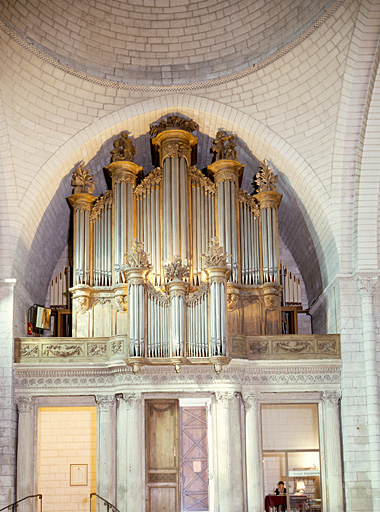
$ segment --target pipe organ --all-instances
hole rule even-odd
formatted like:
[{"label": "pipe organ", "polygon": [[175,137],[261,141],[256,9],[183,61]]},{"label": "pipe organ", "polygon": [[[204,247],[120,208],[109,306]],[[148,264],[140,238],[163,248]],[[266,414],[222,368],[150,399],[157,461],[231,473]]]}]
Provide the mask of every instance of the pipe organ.
[{"label": "pipe organ", "polygon": [[143,178],[142,168],[133,162],[136,151],[126,131],[115,141],[110,164],[106,169],[112,181],[112,188],[98,198],[93,195],[95,182],[83,164],[74,171],[72,182],[75,191],[68,199],[74,213],[74,260],[73,313],[73,337],[124,336],[129,346],[128,362],[136,369],[142,364],[174,364],[177,370],[181,364],[211,362],[218,368],[234,353],[231,344],[236,337],[277,334],[281,332],[281,292],[278,243],[278,212],[281,196],[276,189],[277,178],[265,161],[256,177],[257,194],[251,195],[239,188],[244,167],[238,162],[234,136],[221,131],[217,132],[212,149],[215,161],[202,173],[192,162],[198,140],[192,133],[198,129],[196,122],[176,116],[170,116],[151,126],[152,146],[158,156],[159,166]]}]

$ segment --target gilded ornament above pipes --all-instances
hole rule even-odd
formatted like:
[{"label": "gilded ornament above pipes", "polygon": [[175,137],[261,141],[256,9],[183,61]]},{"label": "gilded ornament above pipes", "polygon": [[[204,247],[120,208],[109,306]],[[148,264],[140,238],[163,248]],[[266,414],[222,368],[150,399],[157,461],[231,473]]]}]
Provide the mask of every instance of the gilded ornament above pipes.
[{"label": "gilded ornament above pipes", "polygon": [[255,178],[255,182],[258,188],[258,192],[277,191],[276,183],[278,182],[278,176],[274,174],[274,171],[269,166],[265,159],[260,167],[261,171],[257,173]]},{"label": "gilded ornament above pipes", "polygon": [[122,161],[128,161],[133,162],[134,158],[136,154],[136,148],[133,144],[127,133],[128,132],[122,132],[120,138],[116,139],[113,143],[114,148],[111,152],[111,162]]},{"label": "gilded ornament above pipes", "polygon": [[95,187],[96,181],[93,181],[93,177],[90,173],[90,170],[84,168],[84,162],[77,166],[72,176],[71,184],[74,188],[73,194],[84,193],[93,194]]}]

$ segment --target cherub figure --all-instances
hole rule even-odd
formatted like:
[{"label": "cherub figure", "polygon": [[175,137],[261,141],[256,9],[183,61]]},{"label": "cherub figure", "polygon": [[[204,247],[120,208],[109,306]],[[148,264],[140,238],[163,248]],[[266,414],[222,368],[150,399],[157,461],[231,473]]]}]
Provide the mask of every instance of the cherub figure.
[{"label": "cherub figure", "polygon": [[113,142],[113,146],[114,148],[111,152],[112,157],[111,158],[111,162],[119,161],[123,159],[124,153],[123,155],[123,150],[120,146],[119,138]]},{"label": "cherub figure", "polygon": [[126,132],[122,132],[120,141],[123,149],[124,160],[132,161],[133,163],[134,156],[136,153],[136,149],[133,144],[131,140]]},{"label": "cherub figure", "polygon": [[114,149],[111,152],[111,162],[120,161],[129,161],[133,162],[134,156],[136,153],[136,149],[128,135],[127,132],[122,132],[121,137],[113,142]]},{"label": "cherub figure", "polygon": [[228,139],[228,137],[226,136],[224,131],[218,131],[216,135],[216,137],[214,141],[214,144],[211,149],[215,154],[215,161],[219,160],[224,159],[225,155],[225,149],[224,145],[225,143]]},{"label": "cherub figure", "polygon": [[224,158],[230,160],[236,160],[237,158],[236,145],[234,141],[235,141],[235,135],[231,135],[227,137],[227,143],[225,149],[225,154]]}]

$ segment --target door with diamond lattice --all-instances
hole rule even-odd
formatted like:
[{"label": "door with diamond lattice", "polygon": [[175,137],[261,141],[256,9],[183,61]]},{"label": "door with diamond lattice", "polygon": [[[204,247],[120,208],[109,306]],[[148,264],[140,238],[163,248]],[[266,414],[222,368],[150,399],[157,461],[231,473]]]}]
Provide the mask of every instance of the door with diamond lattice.
[{"label": "door with diamond lattice", "polygon": [[208,511],[208,488],[209,484],[208,477],[207,424],[207,410],[205,406],[195,407],[180,407],[181,425],[181,462],[182,484],[182,512],[199,512]]}]

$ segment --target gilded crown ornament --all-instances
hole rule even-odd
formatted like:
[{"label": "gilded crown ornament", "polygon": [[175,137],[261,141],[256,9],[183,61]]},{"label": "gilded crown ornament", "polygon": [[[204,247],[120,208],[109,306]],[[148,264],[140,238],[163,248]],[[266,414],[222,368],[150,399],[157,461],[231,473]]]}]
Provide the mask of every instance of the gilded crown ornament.
[{"label": "gilded crown ornament", "polygon": [[164,263],[164,270],[166,278],[170,281],[176,279],[180,279],[188,277],[190,271],[188,263],[186,262],[183,264],[182,260],[178,254],[173,257],[173,261],[168,261]]},{"label": "gilded crown ornament", "polygon": [[208,244],[208,249],[206,254],[201,254],[205,261],[206,268],[211,267],[227,267],[228,265],[227,260],[229,256],[226,252],[225,254],[223,247],[219,245],[218,238],[216,237],[212,237]]},{"label": "gilded crown ornament", "polygon": [[80,193],[84,193],[93,194],[97,181],[93,181],[93,177],[90,173],[90,170],[84,168],[84,161],[79,165],[78,165],[73,173],[72,178],[71,184],[74,188],[74,194]]},{"label": "gilded crown ornament", "polygon": [[257,173],[255,179],[255,183],[258,187],[258,192],[278,191],[277,190],[276,184],[278,180],[278,176],[274,175],[274,171],[269,166],[265,159],[260,167],[261,171]]},{"label": "gilded crown ornament", "polygon": [[186,119],[176,115],[168,115],[166,120],[162,118],[158,123],[150,125],[150,136],[154,137],[161,132],[166,130],[175,128],[190,132],[190,133],[198,129],[198,125],[195,121]]}]

